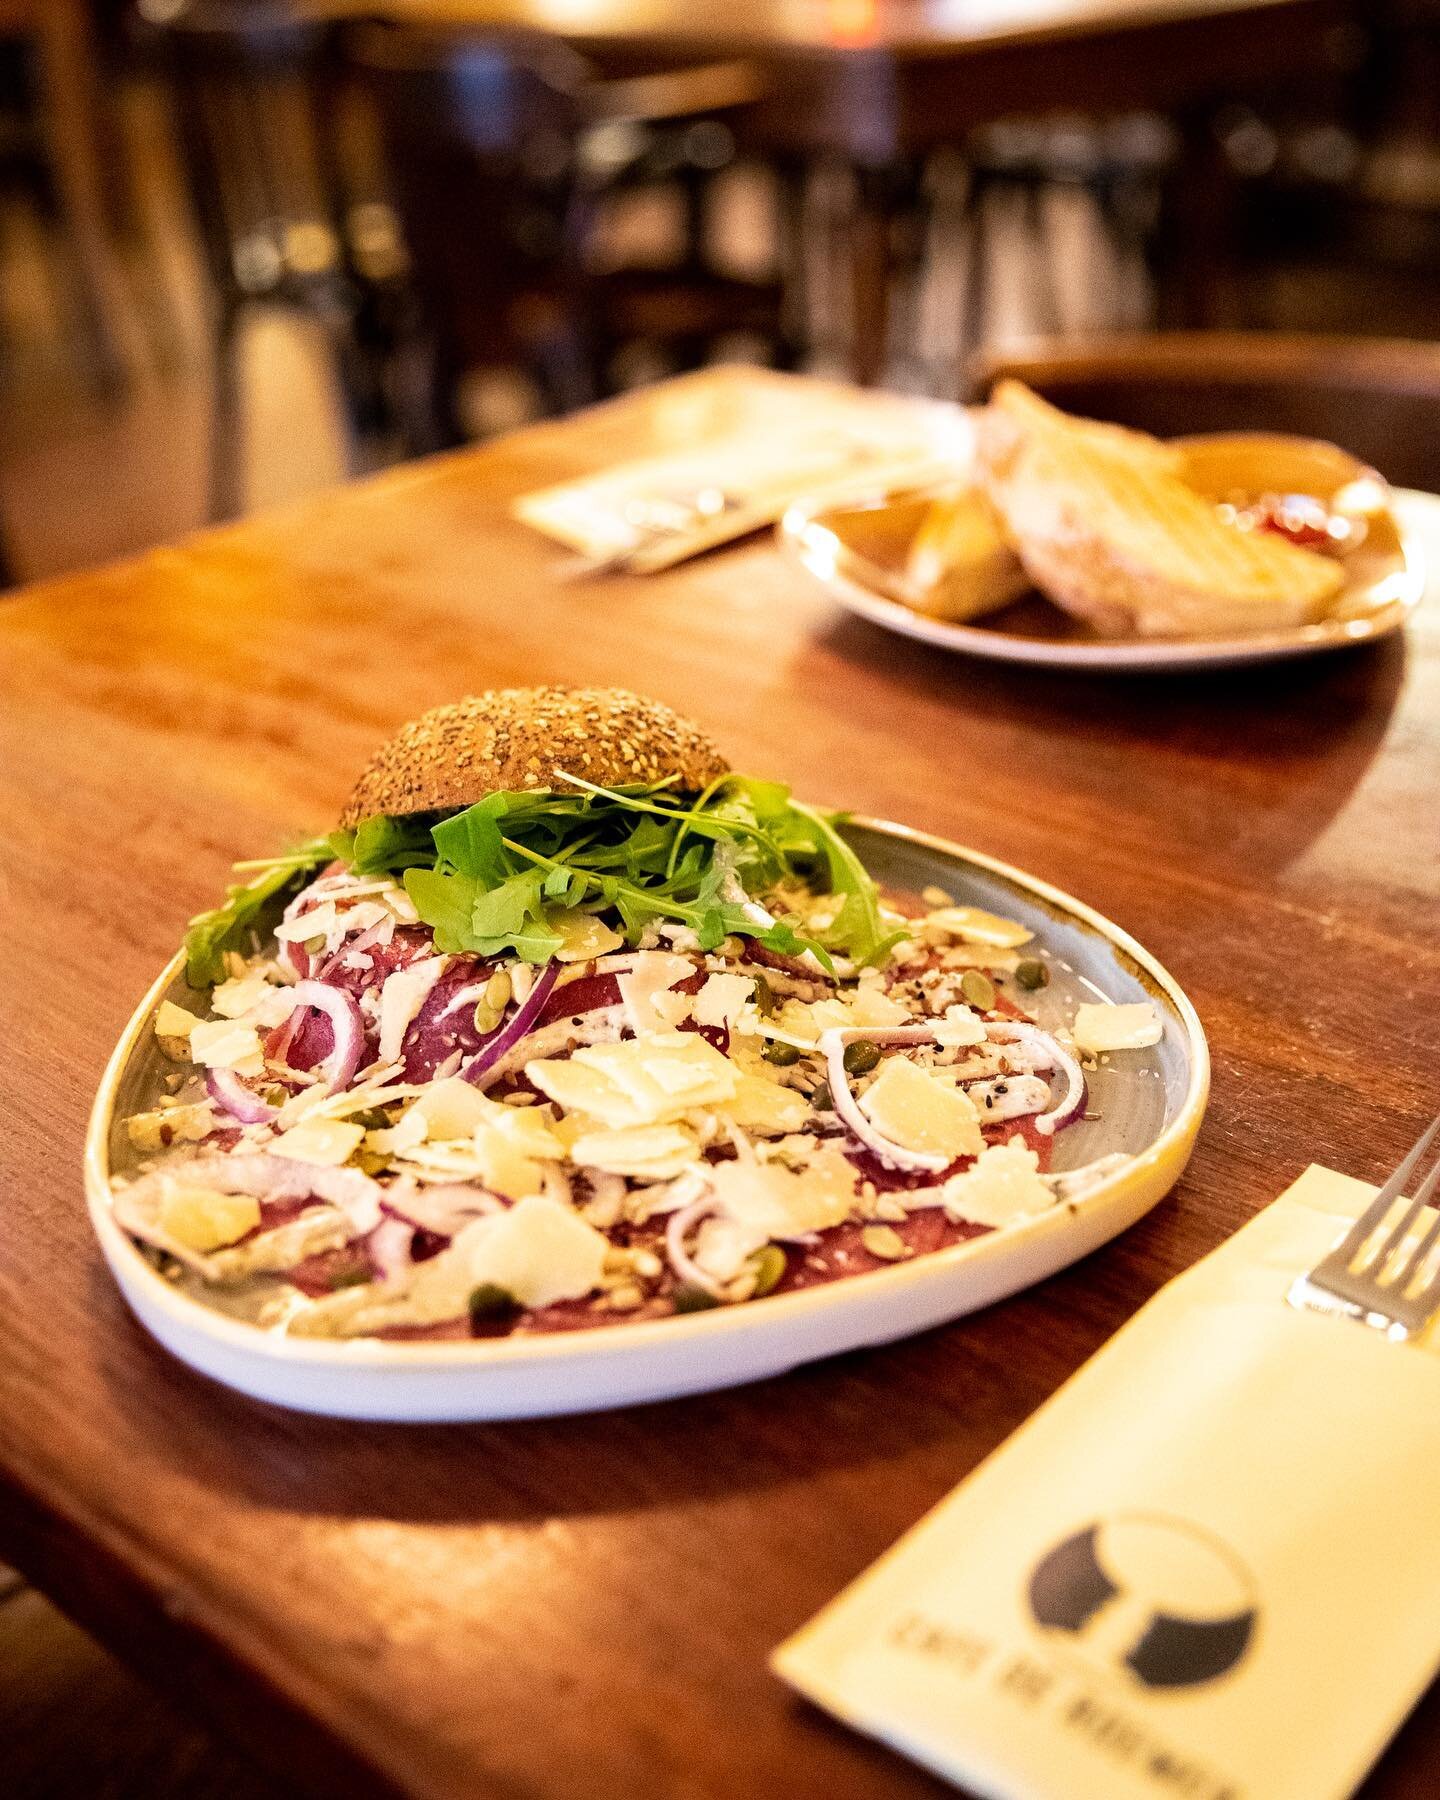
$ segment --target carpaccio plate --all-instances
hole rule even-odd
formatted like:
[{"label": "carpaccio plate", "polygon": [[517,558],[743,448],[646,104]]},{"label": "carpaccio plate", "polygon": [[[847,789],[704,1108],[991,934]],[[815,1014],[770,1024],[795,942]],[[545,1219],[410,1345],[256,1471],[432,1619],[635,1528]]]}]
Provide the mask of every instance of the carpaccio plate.
[{"label": "carpaccio plate", "polygon": [[988,1305],[1073,1263],[1129,1226],[1166,1194],[1188,1161],[1208,1097],[1209,1053],[1195,1009],[1167,971],[1120,929],[1067,894],[973,851],[880,820],[854,820],[846,832],[881,885],[902,894],[938,884],[962,903],[1011,917],[1030,927],[1049,955],[1053,981],[1033,999],[1040,1024],[1062,1023],[1082,999],[1154,1000],[1165,1024],[1162,1042],[1088,1074],[1091,1117],[1057,1137],[1053,1169],[1077,1168],[1116,1150],[1134,1159],[1072,1201],[911,1261],[750,1303],[653,1320],[534,1336],[425,1342],[307,1339],[264,1331],[198,1303],[163,1278],[113,1219],[109,1178],[135,1166],[123,1121],[154,1094],[166,1069],[149,1024],[161,1000],[186,998],[183,955],[175,957],[136,1011],[110,1060],[92,1111],[85,1154],[86,1197],[102,1252],[135,1315],[165,1347],[200,1372],[257,1398],[305,1411],[375,1420],[452,1422],[565,1414],[673,1398],[774,1375],[808,1361],[913,1334]]}]

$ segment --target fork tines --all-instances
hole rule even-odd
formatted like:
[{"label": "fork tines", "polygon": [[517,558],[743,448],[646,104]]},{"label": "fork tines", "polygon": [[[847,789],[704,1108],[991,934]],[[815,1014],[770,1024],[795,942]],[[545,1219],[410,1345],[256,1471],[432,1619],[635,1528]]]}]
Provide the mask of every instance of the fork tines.
[{"label": "fork tines", "polygon": [[1400,1198],[1421,1160],[1440,1131],[1437,1116],[1341,1241],[1308,1275],[1298,1278],[1289,1295],[1294,1304],[1310,1309],[1339,1312],[1355,1317],[1400,1339],[1421,1331],[1440,1308],[1440,1267],[1433,1253],[1440,1244],[1440,1211],[1431,1212],[1416,1237],[1415,1229],[1440,1184],[1440,1160],[1406,1201]]}]

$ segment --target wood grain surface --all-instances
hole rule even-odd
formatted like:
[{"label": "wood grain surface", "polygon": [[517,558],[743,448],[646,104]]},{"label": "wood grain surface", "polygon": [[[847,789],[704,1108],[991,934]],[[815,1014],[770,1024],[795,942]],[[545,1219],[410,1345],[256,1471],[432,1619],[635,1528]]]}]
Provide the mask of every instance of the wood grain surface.
[{"label": "wood grain surface", "polygon": [[[1440,1010],[1440,616],[1432,600],[1407,637],[1371,652],[1239,674],[1146,682],[1066,679],[946,659],[846,619],[760,540],[657,577],[558,587],[554,549],[506,516],[514,494],[589,467],[698,436],[709,410],[759,375],[705,375],[114,567],[28,591],[0,609],[0,989],[8,1096],[0,1145],[0,1552],[162,1685],[310,1791],[451,1796],[889,1796],[940,1791],[926,1776],[798,1703],[765,1672],[766,1653],[955,1484],[1169,1277],[1214,1246],[1315,1158],[1372,1179],[1390,1167],[1440,1101],[1434,1026]],[[227,1393],[171,1362],[130,1320],[91,1242],[79,1181],[83,1121],[108,1048],[191,913],[218,893],[231,860],[328,823],[374,742],[424,706],[489,684],[560,680],[631,683],[703,719],[740,767],[789,779],[803,792],[953,836],[1076,892],[1140,936],[1187,986],[1212,1036],[1215,1098],[1189,1175],[1147,1221],[1063,1277],[950,1328],[731,1393],[603,1416],[487,1427],[400,1430],[293,1417]],[[1433,1795],[1440,1763],[1440,1707],[1432,1693],[1371,1782],[1371,1796]],[[1440,500],[1407,504],[1440,557]]]}]

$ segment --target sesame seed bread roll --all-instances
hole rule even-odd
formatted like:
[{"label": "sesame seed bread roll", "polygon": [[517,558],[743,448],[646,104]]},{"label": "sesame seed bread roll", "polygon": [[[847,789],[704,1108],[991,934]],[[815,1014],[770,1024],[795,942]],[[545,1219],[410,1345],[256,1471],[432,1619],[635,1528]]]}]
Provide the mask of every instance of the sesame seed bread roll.
[{"label": "sesame seed bread roll", "polygon": [[374,756],[357,783],[339,820],[346,829],[378,814],[399,815],[466,808],[496,791],[530,790],[565,785],[557,777],[569,773],[604,787],[649,784],[671,776],[676,792],[698,792],[730,768],[710,739],[694,724],[659,703],[618,688],[550,687],[495,690],[435,708],[403,726]]},{"label": "sesame seed bread roll", "polygon": [[1176,637],[1255,632],[1298,626],[1324,616],[1345,581],[1338,563],[1265,532],[1240,530],[1177,475],[1171,449],[1141,435],[1071,419],[1014,381],[998,385],[980,424],[983,483],[1030,578],[1057,604],[1107,636]]}]

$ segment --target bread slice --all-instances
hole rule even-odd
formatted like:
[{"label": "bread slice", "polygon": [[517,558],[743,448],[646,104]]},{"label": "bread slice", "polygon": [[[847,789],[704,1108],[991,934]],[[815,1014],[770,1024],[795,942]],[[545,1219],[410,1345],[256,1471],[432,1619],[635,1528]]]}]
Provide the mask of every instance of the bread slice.
[{"label": "bread slice", "polygon": [[967,621],[1003,607],[1027,590],[1031,582],[1010,545],[1003,526],[988,498],[973,486],[931,501],[908,550],[905,572],[905,598],[913,610],[948,621]]},{"label": "bread slice", "polygon": [[622,689],[540,687],[496,690],[436,708],[407,723],[376,753],[356,784],[339,821],[345,829],[380,813],[395,816],[467,807],[497,791],[530,790],[560,785],[563,771],[602,786],[648,784],[670,776],[677,792],[697,793],[730,767],[700,728],[662,704]]},{"label": "bread slice", "polygon": [[1180,453],[1144,435],[1070,418],[1015,381],[999,384],[980,422],[982,480],[1031,579],[1056,603],[1107,636],[1210,636],[1294,627],[1324,616],[1345,581],[1338,563],[1271,534],[1241,530],[1221,517],[1212,503],[1180,479]]}]

